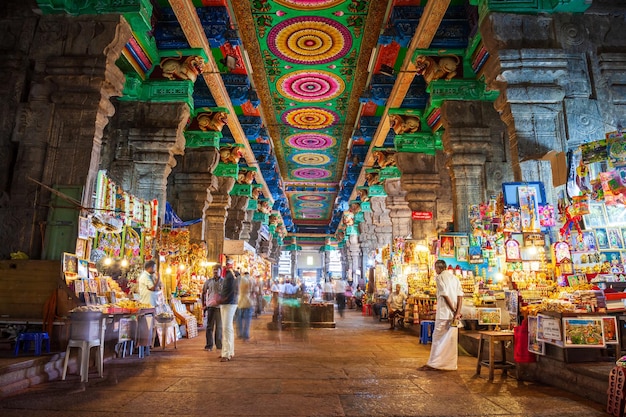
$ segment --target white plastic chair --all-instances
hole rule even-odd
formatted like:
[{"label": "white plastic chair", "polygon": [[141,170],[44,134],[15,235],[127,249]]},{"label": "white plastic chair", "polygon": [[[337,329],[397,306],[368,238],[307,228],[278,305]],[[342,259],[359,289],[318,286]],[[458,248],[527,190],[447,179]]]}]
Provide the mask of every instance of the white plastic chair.
[{"label": "white plastic chair", "polygon": [[71,334],[65,354],[62,376],[62,380],[66,380],[67,369],[71,348],[75,347],[80,349],[79,362],[79,373],[81,378],[81,382],[88,382],[90,352],[92,347],[97,347],[97,353],[95,359],[99,377],[103,378],[104,344],[104,339],[106,327],[106,317],[102,315],[98,318],[94,318],[87,320],[77,320],[73,314],[71,326]]}]

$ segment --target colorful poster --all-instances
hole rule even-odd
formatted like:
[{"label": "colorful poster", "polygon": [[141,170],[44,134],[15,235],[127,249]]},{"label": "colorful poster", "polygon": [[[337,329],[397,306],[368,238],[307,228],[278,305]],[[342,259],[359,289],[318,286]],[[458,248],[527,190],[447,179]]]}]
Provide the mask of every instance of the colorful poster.
[{"label": "colorful poster", "polygon": [[605,347],[602,318],[596,317],[591,318],[563,318],[564,338],[564,347]]},{"label": "colorful poster", "polygon": [[604,338],[605,344],[618,344],[618,332],[617,321],[615,316],[606,316],[602,318],[602,322]]},{"label": "colorful poster", "polygon": [[527,232],[540,231],[539,211],[536,190],[534,187],[524,186],[519,186],[518,189],[519,200],[522,231]]}]

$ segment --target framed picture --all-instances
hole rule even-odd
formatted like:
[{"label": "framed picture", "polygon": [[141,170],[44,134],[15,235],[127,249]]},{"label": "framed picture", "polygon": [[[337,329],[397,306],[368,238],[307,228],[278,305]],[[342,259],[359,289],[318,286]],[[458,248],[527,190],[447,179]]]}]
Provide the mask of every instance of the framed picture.
[{"label": "framed picture", "polygon": [[76,255],[74,254],[67,253],[63,253],[63,273],[72,275],[70,274],[76,275],[78,272],[78,259]]},{"label": "framed picture", "polygon": [[601,317],[569,318],[568,317],[561,319],[563,320],[564,342],[564,347],[605,347],[605,344],[603,332],[603,321]]},{"label": "framed picture", "polygon": [[536,316],[528,316],[528,330],[529,334],[528,345],[528,350],[529,352],[541,355],[545,355],[545,343],[537,339],[537,332],[538,320]]},{"label": "framed picture", "polygon": [[589,214],[583,215],[584,224],[586,229],[606,226],[607,222],[605,213],[604,208],[604,204],[600,203],[589,203]]},{"label": "framed picture", "polygon": [[613,228],[606,228],[608,240],[609,248],[614,249],[623,249],[624,245],[624,243],[622,239],[622,234],[620,230],[621,229]]},{"label": "framed picture", "polygon": [[584,231],[583,234],[583,245],[584,249],[583,250],[591,251],[595,251],[598,249],[595,232],[593,230],[589,231]]},{"label": "framed picture", "polygon": [[89,277],[89,262],[85,259],[78,259],[78,277],[84,279],[90,278]]},{"label": "framed picture", "polygon": [[622,258],[622,253],[618,251],[601,251],[600,254],[600,262],[608,262],[610,265],[610,273],[615,274],[621,274],[624,272]]},{"label": "framed picture", "polygon": [[605,205],[605,210],[607,218],[608,225],[615,226],[622,226],[620,227],[626,226],[626,206],[622,204],[611,204],[609,205]]},{"label": "framed picture", "polygon": [[623,228],[619,231],[621,231],[622,239],[622,240],[626,245],[626,228]]},{"label": "framed picture", "polygon": [[560,318],[539,314],[537,316],[537,340],[561,347],[564,345],[563,341],[561,321]]},{"label": "framed picture", "polygon": [[469,245],[469,237],[467,236],[459,236],[455,237],[455,246],[458,247],[468,247]]},{"label": "framed picture", "polygon": [[79,217],[78,220],[78,238],[81,239],[88,239],[89,237],[89,219],[86,217]]},{"label": "framed picture", "polygon": [[441,239],[441,243],[439,256],[441,257],[454,258],[456,254],[455,253],[455,247],[454,236],[446,235],[442,235],[440,239]]},{"label": "framed picture", "polygon": [[478,308],[478,325],[497,325],[501,324],[501,308]]},{"label": "framed picture", "polygon": [[464,246],[460,246],[456,248],[456,258],[458,262],[467,262],[468,260],[468,247]]},{"label": "framed picture", "polygon": [[607,231],[605,228],[596,228],[595,231],[596,238],[598,247],[598,249],[609,249],[609,243]]},{"label": "framed picture", "polygon": [[86,258],[87,252],[87,244],[88,240],[84,239],[78,238],[76,244],[76,254],[77,258]]},{"label": "framed picture", "polygon": [[615,316],[603,316],[602,319],[603,332],[605,344],[618,344],[618,332],[617,321]]}]

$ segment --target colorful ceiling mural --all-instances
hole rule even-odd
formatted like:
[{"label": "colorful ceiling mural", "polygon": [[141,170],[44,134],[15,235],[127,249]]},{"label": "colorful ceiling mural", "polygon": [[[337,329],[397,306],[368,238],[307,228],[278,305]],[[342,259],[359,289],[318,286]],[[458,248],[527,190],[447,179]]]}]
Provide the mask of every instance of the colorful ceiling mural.
[{"label": "colorful ceiling mural", "polygon": [[[379,156],[395,152],[422,152],[432,154],[441,148],[441,104],[446,100],[494,100],[495,96],[485,91],[482,70],[489,58],[478,31],[479,7],[510,7],[488,0],[452,0],[448,1],[406,0],[139,0],[121,10],[134,32],[117,64],[127,77],[123,100],[187,101],[193,112],[185,134],[188,146],[241,147],[228,152],[243,172],[256,171],[254,185],[290,234],[301,236],[319,236],[322,241],[342,228],[348,209],[372,195],[385,195],[381,184],[369,184],[367,178],[385,179],[400,175],[398,169],[388,169]],[[38,0],[43,12],[80,14],[112,12],[101,7],[79,6],[70,0]],[[166,88],[164,82],[178,82],[182,79],[193,82],[190,87]],[[220,134],[205,131],[214,124],[220,125]]]}]

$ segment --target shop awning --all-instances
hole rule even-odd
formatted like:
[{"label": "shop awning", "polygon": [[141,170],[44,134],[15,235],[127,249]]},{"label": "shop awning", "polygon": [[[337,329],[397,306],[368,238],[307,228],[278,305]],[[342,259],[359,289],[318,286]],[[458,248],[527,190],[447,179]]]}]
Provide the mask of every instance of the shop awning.
[{"label": "shop awning", "polygon": [[203,220],[201,218],[192,220],[186,221],[181,220],[179,216],[175,213],[169,202],[166,202],[166,205],[164,223],[167,225],[171,225],[171,227],[176,228],[186,227],[200,222]]}]

